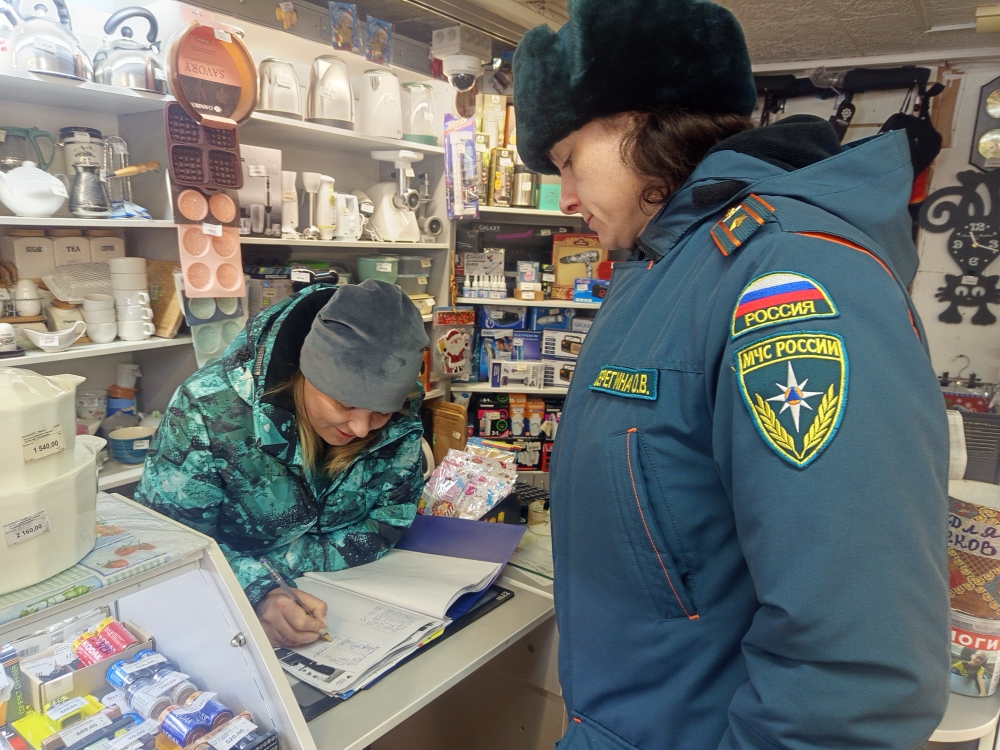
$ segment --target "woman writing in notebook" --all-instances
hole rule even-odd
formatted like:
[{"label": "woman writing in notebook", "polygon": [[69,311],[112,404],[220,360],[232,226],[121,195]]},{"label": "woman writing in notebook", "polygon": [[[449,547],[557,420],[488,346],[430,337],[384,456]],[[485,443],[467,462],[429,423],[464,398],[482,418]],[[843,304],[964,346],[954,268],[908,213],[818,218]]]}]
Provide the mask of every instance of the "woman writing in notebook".
[{"label": "woman writing in notebook", "polygon": [[303,607],[284,595],[260,561],[262,557],[288,581],[310,571],[330,571],[371,562],[388,550],[412,521],[422,486],[419,406],[424,396],[417,380],[427,339],[419,312],[398,287],[372,279],[356,286],[314,285],[257,314],[221,358],[196,372],[176,391],[150,449],[135,500],[217,540],[274,646],[296,647],[315,641],[325,627],[325,604],[303,592],[297,592]]}]

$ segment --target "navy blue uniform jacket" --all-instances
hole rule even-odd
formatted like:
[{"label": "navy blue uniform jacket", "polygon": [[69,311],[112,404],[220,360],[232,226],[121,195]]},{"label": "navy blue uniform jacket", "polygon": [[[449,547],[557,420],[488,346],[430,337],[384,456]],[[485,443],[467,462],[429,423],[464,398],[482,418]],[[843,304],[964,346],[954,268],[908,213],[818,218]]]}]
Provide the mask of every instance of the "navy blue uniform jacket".
[{"label": "navy blue uniform jacket", "polygon": [[906,290],[917,264],[907,206],[912,177],[907,141],[899,131],[840,148],[823,121],[801,116],[729,139],[712,151],[645,229],[632,261],[616,264],[608,295],[581,352],[552,460],[551,494],[560,677],[571,721],[559,750],[693,750],[721,748],[921,748],[944,714],[948,680],[948,608],[946,545],[948,439],[943,401],[928,358],[922,327]]}]

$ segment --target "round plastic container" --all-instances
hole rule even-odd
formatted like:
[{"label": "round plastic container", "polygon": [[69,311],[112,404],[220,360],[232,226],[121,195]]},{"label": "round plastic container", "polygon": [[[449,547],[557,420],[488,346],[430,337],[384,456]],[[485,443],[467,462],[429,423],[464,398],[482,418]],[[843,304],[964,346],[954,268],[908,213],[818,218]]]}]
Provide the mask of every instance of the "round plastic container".
[{"label": "round plastic container", "polygon": [[155,430],[147,427],[136,426],[120,428],[111,432],[109,436],[109,441],[112,457],[121,464],[134,465],[143,463]]},{"label": "round plastic container", "polygon": [[398,257],[392,256],[361,256],[356,261],[358,280],[363,281],[370,279],[376,279],[392,283],[396,283],[399,261]]},{"label": "round plastic container", "polygon": [[395,283],[408,295],[426,294],[428,279],[426,275],[409,274],[399,274]]},{"label": "round plastic container", "polygon": [[77,391],[76,400],[76,411],[78,419],[104,419],[107,415],[107,391],[103,390],[84,390]]}]

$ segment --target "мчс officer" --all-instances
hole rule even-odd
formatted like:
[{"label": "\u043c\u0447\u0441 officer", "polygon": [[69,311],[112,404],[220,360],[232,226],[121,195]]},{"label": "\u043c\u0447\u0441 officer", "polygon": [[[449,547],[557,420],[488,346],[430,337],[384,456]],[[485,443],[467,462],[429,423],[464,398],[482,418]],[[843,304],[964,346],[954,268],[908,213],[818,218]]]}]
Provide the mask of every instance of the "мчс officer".
[{"label": "\u043c\u0447\u0441 officer", "polygon": [[729,11],[703,0],[570,0],[568,23],[557,33],[538,27],[522,40],[513,59],[519,154],[532,170],[561,175],[563,211],[581,214],[607,248],[632,250],[631,261],[616,264],[607,296],[581,352],[552,460],[551,489],[560,675],[571,723],[559,750],[707,750],[711,748],[921,748],[944,714],[948,682],[948,605],[946,561],[948,427],[921,325],[906,290],[918,265],[907,207],[913,176],[907,140],[901,131],[842,146],[830,124],[815,117],[794,116],[760,129],[748,121],[757,99],[742,31]]}]

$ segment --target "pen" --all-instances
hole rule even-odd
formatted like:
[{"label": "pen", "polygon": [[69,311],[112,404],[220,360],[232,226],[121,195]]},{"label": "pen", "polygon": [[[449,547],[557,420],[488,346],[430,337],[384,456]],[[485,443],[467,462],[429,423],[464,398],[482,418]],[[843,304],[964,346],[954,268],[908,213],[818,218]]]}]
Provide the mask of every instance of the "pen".
[{"label": "pen", "polygon": [[[314,616],[312,611],[304,605],[295,592],[286,582],[280,573],[264,558],[260,558],[259,561],[262,566],[283,593],[287,595],[291,599],[310,616]],[[332,641],[325,627],[319,631],[320,636],[327,641]]]}]

